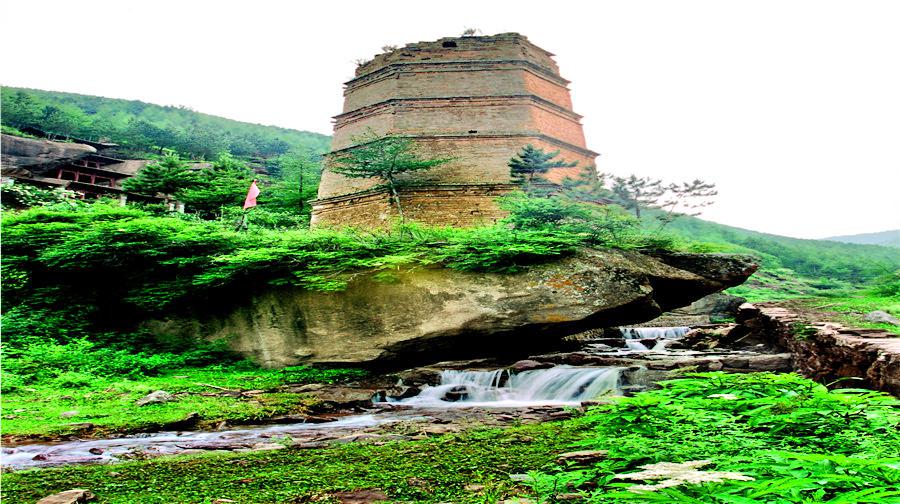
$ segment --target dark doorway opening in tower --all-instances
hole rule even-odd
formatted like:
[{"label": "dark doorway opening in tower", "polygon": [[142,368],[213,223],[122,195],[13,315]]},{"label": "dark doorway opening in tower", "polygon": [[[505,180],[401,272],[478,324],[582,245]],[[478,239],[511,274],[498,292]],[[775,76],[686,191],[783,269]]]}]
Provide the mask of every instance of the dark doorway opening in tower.
[{"label": "dark doorway opening in tower", "polygon": [[442,47],[447,48],[453,48],[458,47],[456,42],[452,41],[446,41],[442,43]]}]

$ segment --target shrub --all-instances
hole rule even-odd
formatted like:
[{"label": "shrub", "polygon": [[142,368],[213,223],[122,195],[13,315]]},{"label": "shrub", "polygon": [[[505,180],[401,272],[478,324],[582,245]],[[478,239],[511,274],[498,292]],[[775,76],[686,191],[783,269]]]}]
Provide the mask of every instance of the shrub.
[{"label": "shrub", "polygon": [[74,198],[74,192],[61,189],[45,189],[33,185],[20,183],[17,184],[9,183],[0,184],[0,199],[5,207],[22,208],[40,205],[47,205],[62,202]]},{"label": "shrub", "polygon": [[[701,373],[661,383],[663,389],[646,392],[589,410],[579,424],[589,433],[579,448],[608,449],[609,457],[589,468],[560,467],[555,471],[532,474],[531,486],[548,498],[554,489],[584,485],[591,502],[775,502],[794,503],[817,502],[888,502],[900,495],[897,447],[900,443],[898,402],[895,398],[878,392],[850,389],[832,390],[793,374],[752,373],[748,374]],[[710,470],[739,472],[755,480],[686,485],[649,492],[624,491],[631,485],[615,480],[613,475],[637,471],[641,465],[660,462],[682,462],[693,460],[711,460]]]}]

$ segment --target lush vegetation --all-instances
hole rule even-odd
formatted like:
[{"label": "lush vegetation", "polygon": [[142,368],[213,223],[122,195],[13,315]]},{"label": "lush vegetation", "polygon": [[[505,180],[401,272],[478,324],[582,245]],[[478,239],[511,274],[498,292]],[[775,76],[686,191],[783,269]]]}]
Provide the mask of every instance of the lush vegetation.
[{"label": "lush vegetation", "polygon": [[193,158],[213,159],[223,152],[229,152],[235,156],[268,158],[282,155],[295,148],[321,154],[329,148],[329,136],[279,127],[245,123],[201,113],[183,107],[161,106],[134,100],[125,100],[67,93],[7,87],[1,90],[4,133],[34,127],[62,138],[73,137],[97,141],[103,139],[120,145],[120,152],[133,157],[144,157],[169,151]]},{"label": "lush vegetation", "polygon": [[[409,442],[337,445],[319,449],[285,449],[274,452],[217,456],[183,456],[102,466],[67,467],[5,474],[2,497],[11,502],[29,502],[53,492],[75,487],[90,488],[102,503],[200,502],[218,498],[246,502],[329,502],[331,492],[376,487],[396,501],[483,503],[519,495],[555,503],[559,494],[582,494],[589,502],[782,503],[883,503],[900,501],[900,439],[897,400],[878,393],[846,389],[834,391],[793,375],[708,373],[668,381],[662,390],[646,392],[592,409],[583,418],[500,430],[478,430]],[[683,462],[709,459],[710,465],[699,470],[736,472],[755,479],[684,485],[639,494],[628,490],[635,482],[615,479],[614,475],[639,471],[642,465],[659,462]],[[586,467],[560,466],[553,460],[562,452],[585,448],[609,450],[609,457]],[[509,477],[513,474],[528,474],[520,484]]]},{"label": "lush vegetation", "polygon": [[112,309],[122,318],[138,311],[142,314],[168,308],[176,301],[183,302],[242,284],[293,284],[312,289],[329,290],[344,288],[348,273],[363,269],[387,269],[406,265],[439,263],[458,270],[512,272],[532,263],[573,253],[580,246],[633,248],[669,246],[669,242],[643,234],[635,221],[612,208],[595,208],[558,199],[533,199],[521,195],[508,198],[504,203],[513,212],[508,221],[498,226],[463,230],[447,228],[435,229],[413,226],[382,232],[367,232],[351,230],[261,229],[258,225],[251,234],[232,231],[228,220],[205,221],[189,215],[159,216],[151,210],[105,204],[41,207],[3,216],[3,265],[7,279],[3,287],[5,307],[53,305],[62,300],[83,302],[97,310]]},{"label": "lush vegetation", "polygon": [[794,300],[789,304],[799,312],[808,314],[808,318],[829,321],[840,322],[852,327],[874,328],[900,335],[900,327],[884,322],[872,322],[865,319],[865,315],[874,311],[883,311],[895,317],[900,319],[900,294],[879,295],[880,289],[876,287],[845,294],[841,296],[803,298]]},{"label": "lush vegetation", "polygon": [[[689,216],[684,216],[670,223],[667,229],[670,234],[695,241],[689,248],[699,252],[731,252],[751,254],[759,258],[762,268],[746,285],[732,290],[737,294],[760,300],[835,294],[845,296],[848,292],[871,284],[895,281],[900,270],[900,252],[894,248],[880,246],[843,243],[821,240],[798,239],[746,230],[714,223]],[[647,223],[647,227],[652,230],[655,224]]]},{"label": "lush vegetation", "polygon": [[[591,502],[707,502],[740,503],[777,502],[879,503],[900,501],[900,416],[897,399],[881,393],[854,389],[833,390],[794,375],[705,373],[661,383],[662,388],[593,409],[579,422],[588,431],[578,447],[609,450],[609,457],[588,468],[564,467],[532,474],[532,488],[545,499],[565,488],[582,489]],[[699,470],[737,473],[747,478],[664,488],[663,477],[645,481],[658,487],[649,491],[618,475],[637,472],[642,465],[664,462],[681,463],[708,459],[709,465]],[[702,474],[693,477],[702,481]]]}]

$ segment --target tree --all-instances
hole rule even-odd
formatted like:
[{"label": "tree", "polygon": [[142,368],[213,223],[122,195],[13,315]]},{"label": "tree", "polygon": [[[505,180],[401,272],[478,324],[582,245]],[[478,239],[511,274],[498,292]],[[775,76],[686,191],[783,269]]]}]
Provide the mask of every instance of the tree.
[{"label": "tree", "polygon": [[196,173],[195,183],[177,190],[177,197],[186,203],[192,211],[196,211],[203,217],[213,217],[219,215],[225,206],[239,206],[244,199],[252,181],[259,177],[241,161],[226,153],[221,153],[210,168],[203,169]]},{"label": "tree", "polygon": [[611,189],[613,200],[628,210],[634,210],[636,218],[640,219],[641,215],[641,208],[658,208],[660,198],[666,193],[666,188],[662,186],[662,181],[645,177],[639,177],[632,175],[626,178],[620,177],[614,177]]},{"label": "tree", "polygon": [[657,218],[661,221],[660,229],[664,227],[678,217],[682,215],[700,216],[700,209],[713,204],[712,197],[718,194],[713,183],[707,183],[696,178],[691,182],[684,182],[680,184],[670,184],[666,189],[666,198],[658,206],[666,212]]},{"label": "tree", "polygon": [[397,136],[378,136],[370,133],[359,139],[355,139],[360,145],[332,155],[329,164],[331,171],[352,178],[372,178],[379,179],[388,186],[402,223],[404,218],[398,191],[398,176],[408,173],[427,170],[448,162],[448,158],[432,159],[422,158],[411,139]]},{"label": "tree", "polygon": [[611,202],[612,192],[606,187],[608,175],[600,173],[596,173],[596,168],[592,165],[583,168],[575,178],[569,177],[565,177],[560,184],[562,189],[561,194],[575,201],[599,204],[603,204]]},{"label": "tree", "polygon": [[536,175],[541,180],[540,175],[546,173],[552,168],[565,167],[573,167],[577,165],[577,162],[566,162],[559,160],[552,160],[561,153],[558,150],[553,152],[547,153],[540,149],[528,144],[515,156],[509,161],[508,166],[510,167],[512,179],[517,183],[524,185],[527,177],[527,183],[533,183]]},{"label": "tree", "polygon": [[321,174],[321,164],[314,159],[306,149],[294,149],[275,159],[274,165],[270,170],[276,179],[269,189],[266,202],[270,202],[276,206],[304,213],[306,209],[306,201],[315,198]]},{"label": "tree", "polygon": [[3,93],[2,111],[4,123],[8,123],[16,127],[34,126],[39,123],[41,112],[40,104],[29,94],[20,90],[11,95]]},{"label": "tree", "polygon": [[197,175],[189,169],[187,164],[182,161],[176,154],[166,156],[161,162],[151,164],[142,169],[137,175],[125,181],[123,186],[126,190],[141,194],[154,196],[158,193],[164,194],[167,198],[174,195],[181,190],[195,186],[198,182]]},{"label": "tree", "polygon": [[76,134],[81,125],[84,121],[84,115],[79,112],[71,112],[55,105],[46,105],[41,111],[38,121],[43,129],[51,134],[51,139],[56,135],[70,136]]},{"label": "tree", "polygon": [[710,198],[717,194],[714,184],[695,179],[691,182],[675,183],[664,185],[661,180],[632,175],[626,178],[618,177],[613,178],[612,193],[612,199],[625,208],[634,211],[637,218],[641,218],[641,208],[661,209],[665,211],[658,218],[661,223],[660,229],[687,211],[689,215],[700,215],[696,210],[713,204]]}]

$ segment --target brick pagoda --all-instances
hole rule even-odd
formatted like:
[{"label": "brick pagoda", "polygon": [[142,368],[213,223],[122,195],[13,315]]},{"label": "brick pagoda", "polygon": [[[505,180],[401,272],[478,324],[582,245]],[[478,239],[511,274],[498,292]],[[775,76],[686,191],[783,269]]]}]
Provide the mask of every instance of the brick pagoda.
[{"label": "brick pagoda", "polygon": [[[491,223],[505,216],[493,199],[513,189],[507,162],[527,144],[561,153],[557,159],[579,162],[576,168],[558,168],[544,177],[556,183],[568,176],[574,177],[586,167],[593,167],[597,153],[587,149],[579,115],[573,112],[567,81],[560,76],[552,54],[532,44],[526,37],[515,32],[488,36],[471,36],[416,43],[381,54],[357,68],[355,78],[345,83],[343,113],[335,117],[332,153],[354,147],[354,141],[367,133],[404,135],[414,138],[422,155],[453,160],[429,171],[413,173],[399,195],[407,218],[428,224],[466,226]],[[347,178],[329,171],[326,163],[317,199],[313,201],[312,226],[344,225],[378,227],[388,224],[396,214],[386,190],[377,188],[379,180]]]}]

